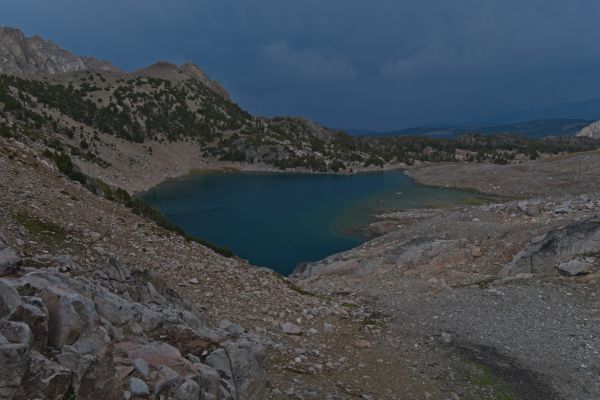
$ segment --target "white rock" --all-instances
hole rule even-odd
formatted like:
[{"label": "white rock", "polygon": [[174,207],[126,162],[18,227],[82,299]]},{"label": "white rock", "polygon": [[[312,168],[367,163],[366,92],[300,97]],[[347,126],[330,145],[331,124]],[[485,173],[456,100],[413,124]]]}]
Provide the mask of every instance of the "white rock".
[{"label": "white rock", "polygon": [[289,335],[302,335],[302,329],[298,326],[290,322],[287,322],[281,325],[281,330],[282,328],[283,332]]}]

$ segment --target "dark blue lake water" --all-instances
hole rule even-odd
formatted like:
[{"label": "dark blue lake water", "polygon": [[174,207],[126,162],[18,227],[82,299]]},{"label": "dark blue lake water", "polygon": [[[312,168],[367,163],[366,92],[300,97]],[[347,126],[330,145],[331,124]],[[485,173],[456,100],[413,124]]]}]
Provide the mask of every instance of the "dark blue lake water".
[{"label": "dark blue lake water", "polygon": [[270,267],[287,276],[299,262],[318,260],[331,254],[347,250],[359,244],[364,240],[356,229],[373,221],[375,214],[393,209],[435,207],[464,203],[478,195],[461,191],[417,186],[404,174],[398,171],[391,171],[347,176],[331,175],[297,174],[235,173],[191,175],[166,182],[140,196],[161,211],[173,222],[190,234],[202,238],[220,246],[227,246],[238,256],[249,260],[253,265]]}]

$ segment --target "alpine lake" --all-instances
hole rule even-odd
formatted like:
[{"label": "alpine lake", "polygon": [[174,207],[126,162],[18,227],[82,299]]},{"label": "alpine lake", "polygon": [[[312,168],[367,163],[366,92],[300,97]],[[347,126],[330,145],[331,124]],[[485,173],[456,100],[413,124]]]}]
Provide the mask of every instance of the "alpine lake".
[{"label": "alpine lake", "polygon": [[351,249],[366,240],[363,228],[375,221],[378,214],[405,209],[448,207],[481,203],[490,199],[476,193],[417,185],[400,170],[344,175],[282,173],[208,173],[194,174],[167,181],[138,196],[159,210],[171,221],[190,235],[232,250],[236,256],[246,259],[254,265],[271,268],[284,275],[289,275],[299,263],[319,260],[329,255]]}]

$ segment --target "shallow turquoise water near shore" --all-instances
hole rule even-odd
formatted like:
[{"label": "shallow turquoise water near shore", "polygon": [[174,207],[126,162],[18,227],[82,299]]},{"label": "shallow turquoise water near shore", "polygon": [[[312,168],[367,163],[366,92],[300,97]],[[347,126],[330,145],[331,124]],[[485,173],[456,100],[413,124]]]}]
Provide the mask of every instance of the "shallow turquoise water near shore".
[{"label": "shallow turquoise water near shore", "polygon": [[229,247],[236,255],[249,260],[252,264],[272,268],[285,275],[289,274],[298,263],[318,260],[331,254],[347,250],[359,244],[364,240],[355,229],[374,221],[375,214],[395,209],[433,207],[460,204],[478,197],[473,193],[415,185],[406,175],[398,171],[389,171],[345,176],[335,175],[244,173],[199,174],[168,181],[140,195],[145,200],[157,208],[173,222],[190,234],[207,240],[217,245]]}]

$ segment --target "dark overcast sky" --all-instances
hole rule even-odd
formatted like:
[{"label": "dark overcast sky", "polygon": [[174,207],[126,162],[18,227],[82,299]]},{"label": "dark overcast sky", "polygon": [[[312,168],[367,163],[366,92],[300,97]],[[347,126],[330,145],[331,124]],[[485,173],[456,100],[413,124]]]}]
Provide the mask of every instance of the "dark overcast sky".
[{"label": "dark overcast sky", "polygon": [[28,35],[39,34],[76,53],[107,59],[124,69],[132,70],[160,60],[195,62],[230,91],[235,101],[250,111],[262,115],[303,115],[330,126],[344,128],[392,129],[435,122],[474,122],[515,110],[567,101],[577,101],[600,96],[600,0],[219,0],[1,0],[0,25],[18,26]]}]

